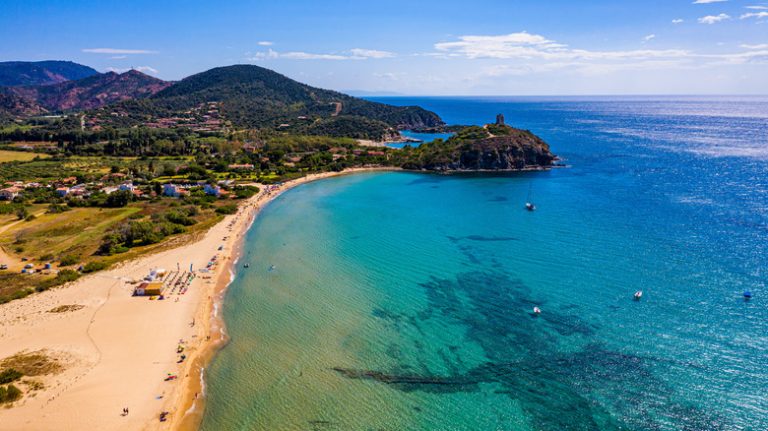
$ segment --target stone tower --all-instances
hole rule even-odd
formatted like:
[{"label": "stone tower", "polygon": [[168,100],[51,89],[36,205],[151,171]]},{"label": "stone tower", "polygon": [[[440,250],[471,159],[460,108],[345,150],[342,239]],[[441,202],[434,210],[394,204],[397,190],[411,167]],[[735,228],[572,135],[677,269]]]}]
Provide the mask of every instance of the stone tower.
[{"label": "stone tower", "polygon": [[505,125],[505,121],[504,116],[503,114],[498,114],[496,117],[496,125]]}]

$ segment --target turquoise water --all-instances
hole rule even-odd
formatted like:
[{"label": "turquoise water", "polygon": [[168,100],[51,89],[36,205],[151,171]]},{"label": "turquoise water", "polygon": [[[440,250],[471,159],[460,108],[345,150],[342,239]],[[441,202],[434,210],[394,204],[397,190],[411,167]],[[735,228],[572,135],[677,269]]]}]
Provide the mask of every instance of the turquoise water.
[{"label": "turquoise water", "polygon": [[[216,357],[209,371],[204,430],[379,430],[768,430],[768,311],[765,305],[768,221],[768,100],[752,98],[663,100],[397,99],[389,102],[425,105],[453,123],[479,123],[501,111],[512,124],[537,131],[570,166],[547,172],[494,176],[443,176],[406,173],[359,174],[304,185],[283,194],[264,210],[248,233],[243,259],[251,268],[240,269],[225,298],[224,316],[232,342]],[[531,188],[539,210],[531,214],[521,208]],[[632,301],[632,293],[641,289],[646,293],[641,302]],[[742,291],[752,290],[754,300],[744,302]],[[538,318],[531,315],[533,305],[544,310]]]}]

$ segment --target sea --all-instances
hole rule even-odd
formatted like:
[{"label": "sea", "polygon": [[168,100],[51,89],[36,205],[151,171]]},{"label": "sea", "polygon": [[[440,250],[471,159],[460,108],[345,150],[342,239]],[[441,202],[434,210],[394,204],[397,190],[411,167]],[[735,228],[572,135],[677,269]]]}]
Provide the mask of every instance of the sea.
[{"label": "sea", "polygon": [[[418,105],[436,112],[449,124],[485,124],[503,113],[508,124],[533,131],[547,141],[566,167],[546,171],[496,175],[442,175],[398,172],[355,174],[306,184],[285,192],[263,210],[247,234],[239,268],[224,300],[223,315],[230,340],[206,371],[206,406],[202,430],[555,430],[767,430],[768,422],[768,97],[556,97],[408,98],[375,98],[395,105]],[[537,211],[525,211],[525,201],[534,201]],[[635,291],[643,291],[642,300],[632,300]]]}]

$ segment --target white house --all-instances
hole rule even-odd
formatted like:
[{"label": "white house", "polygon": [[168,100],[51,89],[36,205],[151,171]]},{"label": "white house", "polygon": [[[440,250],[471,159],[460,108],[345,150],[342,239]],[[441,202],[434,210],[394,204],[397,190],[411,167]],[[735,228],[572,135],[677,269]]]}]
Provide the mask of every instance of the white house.
[{"label": "white house", "polygon": [[18,187],[14,186],[6,188],[0,190],[0,199],[7,200],[12,200],[16,197],[18,196],[22,189]]}]

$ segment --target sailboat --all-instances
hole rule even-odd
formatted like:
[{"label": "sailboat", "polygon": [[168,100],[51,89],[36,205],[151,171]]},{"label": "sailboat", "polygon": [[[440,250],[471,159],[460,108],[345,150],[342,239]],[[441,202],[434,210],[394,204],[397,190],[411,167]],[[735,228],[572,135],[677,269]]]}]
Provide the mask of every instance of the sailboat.
[{"label": "sailboat", "polygon": [[536,207],[534,203],[533,202],[532,190],[532,186],[529,186],[529,190],[527,200],[525,204],[525,206],[526,210],[531,211],[535,211]]}]

